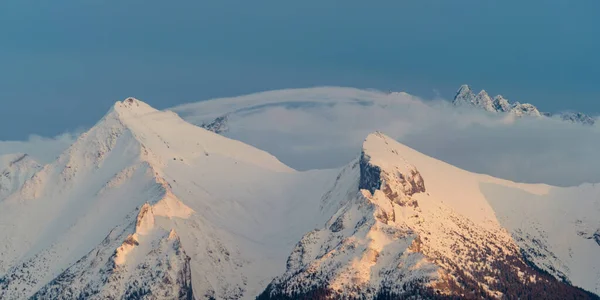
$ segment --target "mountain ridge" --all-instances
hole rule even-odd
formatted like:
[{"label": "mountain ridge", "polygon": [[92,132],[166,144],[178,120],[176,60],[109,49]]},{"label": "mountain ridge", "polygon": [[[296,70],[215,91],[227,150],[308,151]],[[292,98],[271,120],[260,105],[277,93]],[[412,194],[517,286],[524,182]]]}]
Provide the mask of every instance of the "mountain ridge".
[{"label": "mountain ridge", "polygon": [[554,114],[546,112],[540,112],[534,105],[527,103],[521,103],[517,102],[511,103],[501,95],[495,96],[493,102],[485,90],[480,91],[476,96],[469,85],[463,84],[457,91],[452,101],[453,106],[470,106],[482,109],[490,112],[499,113],[509,113],[519,117],[525,116],[536,117],[551,117],[555,116],[564,121],[568,121],[574,123],[579,123],[585,125],[594,125],[596,121],[594,118],[580,112],[565,112]]},{"label": "mountain ridge", "polygon": [[[586,279],[594,276],[597,264],[591,261],[600,249],[593,239],[600,225],[592,222],[598,203],[595,187],[577,187],[572,190],[543,185],[521,184],[472,173],[422,154],[379,132],[368,135],[354,160],[342,168],[297,172],[266,152],[187,123],[173,112],[161,112],[132,97],[115,104],[93,128],[83,134],[57,160],[38,169],[17,189],[0,202],[0,238],[9,242],[0,246],[0,297],[44,299],[79,298],[161,298],[198,299],[309,298],[323,295],[380,299],[418,294],[434,297],[483,297],[536,295],[551,298],[571,296],[596,299],[593,295],[569,285],[567,281],[598,293],[600,284]],[[549,228],[542,216],[557,217],[557,211],[571,212],[558,220],[565,231],[555,233],[556,239],[568,238],[572,247],[568,251],[540,229]],[[516,214],[502,200],[506,196],[534,203],[539,196],[553,209],[537,216],[534,204]],[[577,193],[579,210],[564,208],[559,201]],[[505,270],[509,279],[502,279],[498,270]],[[490,195],[488,188],[500,189]],[[569,259],[569,252],[579,255]]]}]

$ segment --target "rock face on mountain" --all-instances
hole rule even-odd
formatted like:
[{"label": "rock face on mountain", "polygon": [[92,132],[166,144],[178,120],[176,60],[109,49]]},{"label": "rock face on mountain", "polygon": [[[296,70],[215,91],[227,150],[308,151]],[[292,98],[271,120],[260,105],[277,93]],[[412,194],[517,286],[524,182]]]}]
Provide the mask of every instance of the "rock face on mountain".
[{"label": "rock face on mountain", "polygon": [[[0,299],[301,299],[336,298],[394,299],[401,298],[492,298],[597,299],[593,293],[600,293],[600,244],[598,235],[599,187],[593,186],[566,188],[519,184],[461,170],[417,152],[378,132],[368,136],[352,162],[340,169],[299,172],[289,168],[270,154],[185,122],[174,113],[158,111],[137,99],[129,98],[116,104],[105,116],[53,162],[43,167],[23,156],[7,157],[1,164],[8,172],[0,187],[9,187],[0,199]],[[490,102],[482,94],[477,103]]]},{"label": "rock face on mountain", "polygon": [[550,113],[540,112],[534,105],[527,103],[522,104],[518,102],[511,103],[501,95],[495,96],[493,102],[490,98],[485,90],[483,90],[476,95],[472,91],[468,85],[462,85],[456,93],[452,103],[456,106],[470,106],[480,108],[486,111],[504,113],[510,113],[520,117],[526,116],[541,117],[551,117],[556,116],[562,120],[587,125],[595,125],[595,119],[582,113],[576,112],[565,112],[554,115]]}]

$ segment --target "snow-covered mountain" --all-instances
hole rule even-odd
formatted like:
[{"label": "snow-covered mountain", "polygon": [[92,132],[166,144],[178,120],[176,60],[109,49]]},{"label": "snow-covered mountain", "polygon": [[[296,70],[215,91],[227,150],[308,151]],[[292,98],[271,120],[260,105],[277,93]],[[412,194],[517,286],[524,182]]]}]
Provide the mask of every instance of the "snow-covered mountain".
[{"label": "snow-covered mountain", "polygon": [[[384,299],[414,295],[430,298],[458,297],[469,298],[517,297],[598,299],[591,292],[600,293],[599,185],[587,185],[569,188],[515,183],[465,171],[417,152],[380,133],[369,134],[353,161],[340,169],[301,171],[293,170],[268,153],[185,122],[174,113],[158,111],[134,98],[119,102],[94,127],[82,135],[56,161],[41,167],[32,162],[24,163],[23,173],[0,202],[0,255],[0,298],[5,299],[139,299],[313,299],[327,294],[330,298],[357,297]],[[14,166],[25,159],[7,159],[3,165]]]},{"label": "snow-covered mountain", "polygon": [[170,112],[159,112],[134,98],[119,103],[97,124],[82,136],[54,162],[44,167],[24,183],[22,187],[0,203],[0,270],[0,299],[17,299],[33,296],[40,299],[104,298],[150,294],[164,298],[185,297],[229,299],[250,298],[258,294],[285,265],[285,258],[302,235],[324,221],[327,216],[321,216],[318,204],[328,182],[336,177],[333,171],[318,171],[299,173],[282,164],[274,157],[264,152],[189,124]]},{"label": "snow-covered mountain", "polygon": [[[300,241],[288,259],[286,272],[275,279],[259,299],[331,296],[335,298],[365,298],[393,299],[416,295],[432,298],[454,295],[466,298],[521,298],[527,295],[540,299],[580,297],[595,297],[566,285],[548,274],[599,293],[600,286],[599,245],[576,234],[575,223],[592,230],[599,226],[594,221],[600,204],[594,194],[600,190],[595,187],[578,195],[578,204],[585,208],[573,209],[568,213],[541,208],[539,202],[519,206],[506,198],[519,199],[513,195],[520,193],[532,198],[537,197],[564,209],[565,196],[568,192],[543,185],[525,185],[467,172],[425,156],[379,133],[369,135],[364,144],[361,158],[351,166],[355,171],[341,173],[339,181],[353,181],[355,194],[350,194],[324,227],[310,232]],[[562,227],[561,231],[543,231]],[[554,218],[556,226],[547,221]],[[335,194],[341,193],[334,187]]]},{"label": "snow-covered mountain", "polygon": [[[457,91],[452,102],[455,106],[470,106],[480,108],[490,112],[509,113],[519,117],[525,116],[540,117],[550,117],[555,116],[551,113],[541,112],[534,105],[527,103],[521,103],[517,102],[511,103],[501,95],[498,95],[492,100],[485,90],[482,90],[476,95],[468,85],[462,85]],[[595,125],[595,119],[582,113],[576,112],[564,112],[556,114],[559,119],[576,123],[580,123],[586,125]]]}]

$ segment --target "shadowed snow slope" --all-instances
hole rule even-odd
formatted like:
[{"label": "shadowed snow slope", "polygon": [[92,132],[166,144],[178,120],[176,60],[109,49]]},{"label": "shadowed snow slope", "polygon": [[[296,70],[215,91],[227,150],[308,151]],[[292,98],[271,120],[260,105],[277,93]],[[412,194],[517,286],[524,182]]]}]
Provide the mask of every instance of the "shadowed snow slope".
[{"label": "shadowed snow slope", "polygon": [[480,297],[594,298],[589,294],[555,278],[598,293],[600,243],[598,190],[592,185],[570,188],[521,184],[471,173],[421,154],[380,133],[370,134],[352,162],[341,169],[298,172],[283,164],[270,154],[185,122],[174,113],[158,111],[134,98],[116,103],[106,116],[53,162],[42,167],[24,158],[6,158],[8,167],[23,163],[24,174],[10,177],[10,186],[0,202],[0,299],[104,299],[109,298],[198,299],[313,298],[321,295],[376,298],[412,295]]}]

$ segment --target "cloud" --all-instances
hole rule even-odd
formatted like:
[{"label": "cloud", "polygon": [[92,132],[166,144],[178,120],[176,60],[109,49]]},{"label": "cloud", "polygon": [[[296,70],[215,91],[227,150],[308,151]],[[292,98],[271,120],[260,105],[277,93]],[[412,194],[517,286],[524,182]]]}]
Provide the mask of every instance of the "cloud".
[{"label": "cloud", "polygon": [[451,106],[448,101],[434,100],[426,101],[404,93],[386,93],[345,88],[313,88],[267,92],[234,98],[220,99],[181,106],[173,109],[189,121],[199,123],[229,112],[229,131],[226,135],[268,151],[290,166],[300,170],[343,166],[359,154],[362,141],[371,132],[379,130],[407,145],[426,154],[471,171],[522,182],[543,183],[564,186],[575,185],[587,182],[600,182],[600,163],[597,153],[600,148],[600,128],[596,126],[584,126],[549,118],[516,118],[507,114],[495,114],[473,109],[459,109]]},{"label": "cloud", "polygon": [[36,135],[31,135],[26,141],[0,141],[0,156],[10,154],[20,153],[29,155],[40,163],[45,164],[50,162],[57,158],[60,154],[72,144],[76,138],[78,134],[70,133],[65,133],[52,138],[43,137]]}]

